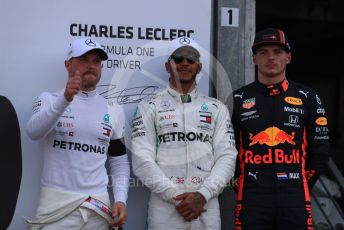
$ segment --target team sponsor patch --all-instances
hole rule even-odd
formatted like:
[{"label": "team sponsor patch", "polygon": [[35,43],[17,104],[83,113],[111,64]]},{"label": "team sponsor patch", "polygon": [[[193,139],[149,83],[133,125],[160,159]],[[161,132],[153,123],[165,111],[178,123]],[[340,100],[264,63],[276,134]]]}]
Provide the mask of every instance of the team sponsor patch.
[{"label": "team sponsor patch", "polygon": [[63,136],[64,135],[68,135],[68,132],[62,131],[57,131],[56,130],[55,135],[59,135]]},{"label": "team sponsor patch", "polygon": [[110,135],[111,131],[112,130],[106,127],[103,127],[103,135],[107,136],[108,138]]},{"label": "team sponsor patch", "polygon": [[314,140],[329,140],[329,136],[325,135],[327,136],[314,136]]},{"label": "team sponsor patch", "polygon": [[327,125],[327,118],[325,117],[320,117],[316,119],[315,123],[318,125],[324,126]]},{"label": "team sponsor patch", "polygon": [[145,136],[145,128],[143,123],[142,116],[137,116],[139,117],[134,118],[132,124],[132,133],[131,137],[132,139],[137,137],[144,136]]},{"label": "team sponsor patch", "polygon": [[43,103],[45,103],[40,99],[38,99],[38,100],[34,102],[32,109],[33,109],[33,113],[36,113],[40,111]]},{"label": "team sponsor patch", "polygon": [[328,129],[327,127],[315,127],[315,129],[316,133],[320,135],[325,134],[327,134],[329,130]]},{"label": "team sponsor patch", "polygon": [[249,109],[253,107],[254,105],[255,107],[255,98],[249,98],[251,99],[247,99],[243,101],[242,107],[246,109]]},{"label": "team sponsor patch", "polygon": [[164,110],[170,109],[169,108],[171,104],[169,101],[162,101],[160,105],[160,107]]},{"label": "team sponsor patch", "polygon": [[110,122],[110,115],[109,114],[105,114],[103,118],[103,122],[107,124]]},{"label": "team sponsor patch", "polygon": [[299,90],[299,93],[303,94],[307,99],[308,95],[309,91],[305,92],[306,91]]},{"label": "team sponsor patch", "polygon": [[277,179],[280,180],[287,180],[288,178],[287,174],[284,172],[279,172],[281,173],[277,173]]},{"label": "team sponsor patch", "polygon": [[132,137],[132,139],[137,137],[144,136],[145,136],[145,132],[135,132],[137,133],[133,133],[131,137]]},{"label": "team sponsor patch", "polygon": [[203,103],[201,106],[201,111],[208,111],[209,108],[207,104]]},{"label": "team sponsor patch", "polygon": [[207,115],[200,115],[200,122],[211,124],[212,120],[212,117]]},{"label": "team sponsor patch", "polygon": [[248,172],[248,176],[250,176],[256,180],[257,180],[257,174],[260,172],[256,172],[252,173],[253,172]]},{"label": "team sponsor patch", "polygon": [[201,129],[199,130],[208,131],[212,131],[214,129],[211,125],[207,124],[203,124],[203,123],[197,126],[197,128]]},{"label": "team sponsor patch", "polygon": [[178,183],[182,183],[182,185],[185,181],[185,178],[183,177],[176,177],[175,182]]},{"label": "team sponsor patch", "polygon": [[203,182],[203,178],[198,176],[195,176],[191,178],[191,182],[197,184],[198,184]]},{"label": "team sponsor patch", "polygon": [[289,112],[291,112],[295,113],[304,114],[304,110],[300,108],[296,108],[292,107],[284,106],[284,111]]},{"label": "team sponsor patch", "polygon": [[242,123],[243,122],[247,120],[250,120],[255,119],[260,117],[259,114],[255,114],[253,115],[241,118]]},{"label": "team sponsor patch", "polygon": [[71,112],[71,108],[67,107],[64,111],[62,115],[62,116],[66,116],[70,114]]},{"label": "team sponsor patch", "polygon": [[162,134],[158,136],[158,142],[159,144],[163,143],[172,142],[187,142],[192,141],[207,142],[212,143],[212,136],[206,133],[200,133],[190,132],[186,133],[180,132],[170,132],[168,133]]},{"label": "team sponsor patch", "polygon": [[240,93],[242,94],[234,94],[234,99],[236,97],[240,97],[242,99],[244,92]]},{"label": "team sponsor patch", "polygon": [[284,123],[285,126],[289,126],[297,128],[300,128],[299,121],[299,117],[296,115],[289,115],[289,123]]},{"label": "team sponsor patch", "polygon": [[254,111],[245,112],[240,115],[244,116],[250,116],[257,112],[257,110],[252,110]]},{"label": "team sponsor patch", "polygon": [[[159,128],[161,129],[165,129],[173,127],[178,127],[178,123],[168,123],[164,124],[159,124]],[[131,132],[134,132],[138,130],[135,129]],[[142,130],[144,129],[142,128],[141,128]]]},{"label": "team sponsor patch", "polygon": [[318,113],[316,114],[320,114],[324,115],[325,113],[325,109],[320,107],[319,107],[316,112]]},{"label": "team sponsor patch", "polygon": [[190,103],[191,101],[191,96],[188,94],[184,94],[186,95],[180,95],[182,103]]},{"label": "team sponsor patch", "polygon": [[163,115],[159,117],[159,121],[170,120],[174,119],[177,117],[175,115],[171,114],[165,114],[167,115]]},{"label": "team sponsor patch", "polygon": [[284,98],[285,102],[287,102],[288,104],[297,105],[302,105],[303,103],[301,99],[300,98],[290,97],[286,97]]},{"label": "team sponsor patch", "polygon": [[97,145],[92,145],[75,142],[72,142],[60,140],[54,140],[53,142],[53,146],[51,147],[66,150],[76,151],[83,152],[97,153],[101,154],[105,154],[107,147],[102,145],[101,146]]},{"label": "team sponsor patch", "polygon": [[140,116],[141,116],[141,115],[137,106],[133,115],[134,118],[136,118]]},{"label": "team sponsor patch", "polygon": [[63,122],[59,121],[56,126],[58,127],[67,128],[73,128],[74,127],[73,123],[69,122]]},{"label": "team sponsor patch", "polygon": [[274,146],[285,143],[286,142],[292,145],[295,145],[295,141],[293,140],[295,136],[295,132],[288,133],[283,130],[282,130],[277,127],[273,126],[274,127],[269,127],[262,131],[254,135],[251,133],[249,133],[249,139],[252,141],[249,143],[249,147],[250,146],[257,144],[261,144],[260,145],[264,144],[270,146]]},{"label": "team sponsor patch", "polygon": [[218,104],[214,103],[212,103],[213,106],[217,108],[218,108]]},{"label": "team sponsor patch", "polygon": [[184,183],[191,184],[199,184],[203,182],[204,180],[203,178],[198,176],[194,176],[187,178],[186,178],[182,176],[181,177],[177,176],[172,176],[171,175],[170,180],[174,181],[174,183],[179,184],[186,184]]}]

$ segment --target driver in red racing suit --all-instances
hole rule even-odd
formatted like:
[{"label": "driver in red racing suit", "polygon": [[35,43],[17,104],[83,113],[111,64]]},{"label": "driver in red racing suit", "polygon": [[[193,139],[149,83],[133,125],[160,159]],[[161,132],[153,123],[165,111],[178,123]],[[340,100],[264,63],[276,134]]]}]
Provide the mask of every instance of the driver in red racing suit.
[{"label": "driver in red racing suit", "polygon": [[235,216],[235,229],[290,229],[294,230],[303,229],[313,229],[310,194],[310,190],[321,173],[326,170],[329,157],[329,138],[325,111],[318,95],[310,88],[294,82],[286,80],[285,72],[286,66],[291,60],[289,43],[283,31],[269,28],[257,33],[253,47],[253,60],[258,68],[258,80],[233,92],[234,108],[232,119],[238,152],[236,176],[235,182],[237,186],[237,200]]}]

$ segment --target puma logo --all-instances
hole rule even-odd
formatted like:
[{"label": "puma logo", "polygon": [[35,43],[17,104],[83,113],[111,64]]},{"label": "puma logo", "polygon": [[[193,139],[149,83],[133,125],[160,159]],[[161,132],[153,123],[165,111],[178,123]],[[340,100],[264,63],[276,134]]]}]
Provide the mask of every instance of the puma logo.
[{"label": "puma logo", "polygon": [[234,97],[240,97],[242,100],[242,97],[244,93],[243,91],[242,94],[234,94]]},{"label": "puma logo", "polygon": [[301,90],[299,90],[299,94],[300,93],[304,95],[305,95],[306,99],[307,97],[309,92],[308,90],[305,94],[305,92]]},{"label": "puma logo", "polygon": [[252,173],[253,172],[248,172],[248,176],[252,176],[255,180],[257,180],[257,176],[258,172]]}]

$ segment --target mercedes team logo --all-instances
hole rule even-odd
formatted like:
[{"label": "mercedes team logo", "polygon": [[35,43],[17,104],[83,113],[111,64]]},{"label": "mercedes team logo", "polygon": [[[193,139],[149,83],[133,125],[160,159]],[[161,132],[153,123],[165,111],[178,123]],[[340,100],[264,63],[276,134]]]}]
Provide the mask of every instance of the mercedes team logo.
[{"label": "mercedes team logo", "polygon": [[167,101],[162,101],[161,104],[162,109],[166,110],[170,107],[170,103]]},{"label": "mercedes team logo", "polygon": [[190,39],[186,37],[182,37],[181,39],[180,37],[179,43],[185,45],[189,45],[190,43]]},{"label": "mercedes team logo", "polygon": [[86,39],[85,42],[86,45],[94,47],[97,45],[90,39]]}]

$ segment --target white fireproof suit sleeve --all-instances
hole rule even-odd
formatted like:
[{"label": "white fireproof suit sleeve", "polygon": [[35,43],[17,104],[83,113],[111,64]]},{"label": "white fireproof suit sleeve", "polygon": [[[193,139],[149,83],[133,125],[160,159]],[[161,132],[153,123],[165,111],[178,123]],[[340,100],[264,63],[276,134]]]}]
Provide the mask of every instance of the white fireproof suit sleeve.
[{"label": "white fireproof suit sleeve", "polygon": [[123,202],[125,205],[128,197],[129,182],[130,174],[130,166],[127,154],[123,155],[114,157],[109,157],[110,169],[111,174],[112,178],[113,191],[114,199],[115,202]]},{"label": "white fireproof suit sleeve", "polygon": [[222,191],[234,174],[236,164],[237,152],[235,145],[234,134],[228,110],[222,102],[219,106],[220,108],[216,118],[215,119],[216,124],[214,133],[213,138],[213,144],[214,164],[211,171],[209,176],[205,179],[202,185],[198,191],[205,197],[207,201],[212,198],[218,196]]},{"label": "white fireproof suit sleeve", "polygon": [[33,114],[29,120],[27,124],[27,128],[26,130],[28,135],[31,139],[36,140],[40,139],[44,137],[48,134],[51,129],[53,129],[55,124],[62,114],[67,106],[69,105],[69,102],[64,98],[63,94],[59,94],[54,98],[50,94],[45,92],[40,95],[35,102],[33,106]]},{"label": "white fireproof suit sleeve", "polygon": [[164,173],[156,162],[155,160],[157,148],[157,140],[155,128],[155,116],[154,105],[146,103],[147,104],[139,104],[137,110],[136,115],[133,121],[132,126],[131,148],[132,154],[132,162],[134,174],[149,188],[151,192],[160,196],[164,200],[171,203],[176,204],[176,202],[173,198],[182,192],[179,192],[177,187]]}]

